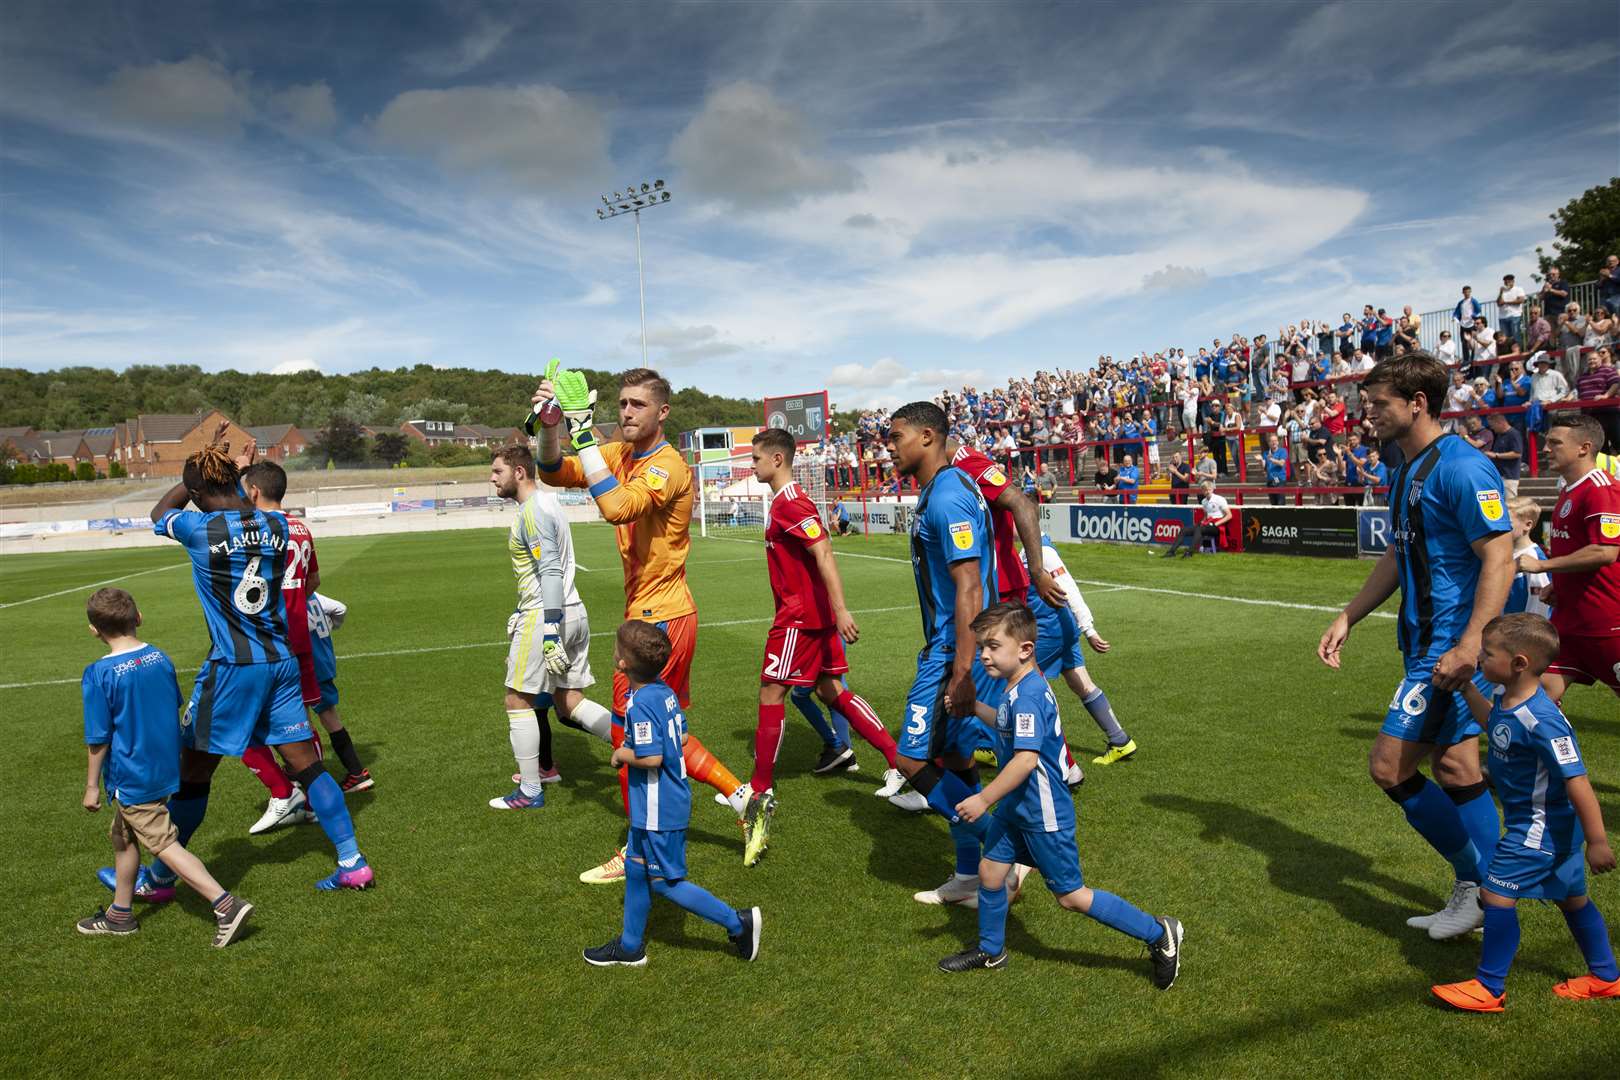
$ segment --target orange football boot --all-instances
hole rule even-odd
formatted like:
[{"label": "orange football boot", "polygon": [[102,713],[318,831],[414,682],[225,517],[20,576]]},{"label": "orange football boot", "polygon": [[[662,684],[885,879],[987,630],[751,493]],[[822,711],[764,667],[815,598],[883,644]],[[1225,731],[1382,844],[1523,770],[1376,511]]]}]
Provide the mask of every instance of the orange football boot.
[{"label": "orange football boot", "polygon": [[1477,1012],[1504,1012],[1505,994],[1495,996],[1475,978],[1464,982],[1431,986],[1431,991],[1437,998],[1456,1009]]},{"label": "orange football boot", "polygon": [[1589,973],[1557,984],[1553,988],[1553,992],[1560,997],[1572,1000],[1582,1000],[1602,998],[1620,998],[1620,979],[1604,981]]}]

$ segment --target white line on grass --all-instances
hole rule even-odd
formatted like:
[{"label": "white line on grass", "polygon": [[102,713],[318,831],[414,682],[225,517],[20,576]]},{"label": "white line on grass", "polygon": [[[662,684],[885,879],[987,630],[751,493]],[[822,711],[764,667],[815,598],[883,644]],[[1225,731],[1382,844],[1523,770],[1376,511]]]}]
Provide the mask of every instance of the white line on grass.
[{"label": "white line on grass", "polygon": [[[341,654],[336,659],[346,661],[366,658],[389,657],[487,648],[509,645],[508,639],[490,641]],[[0,684],[0,690],[20,689],[80,683],[80,677]],[[774,621],[774,617],[755,617],[740,619],[700,622],[699,628],[716,628],[733,626],[766,624]],[[855,610],[852,614],[862,615],[916,610],[916,604]],[[591,637],[597,638],[615,635],[616,629],[592,632]],[[199,668],[176,669],[181,673],[194,673]]]},{"label": "white line on grass", "polygon": [[0,609],[5,609],[97,588],[131,578],[190,565],[189,563],[176,563],[132,573],[51,593],[6,603],[0,603]]}]

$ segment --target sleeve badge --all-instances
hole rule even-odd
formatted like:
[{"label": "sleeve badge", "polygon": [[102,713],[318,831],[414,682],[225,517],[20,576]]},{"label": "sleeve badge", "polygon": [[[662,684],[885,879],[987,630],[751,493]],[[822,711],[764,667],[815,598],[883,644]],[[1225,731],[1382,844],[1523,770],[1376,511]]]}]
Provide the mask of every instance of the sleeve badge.
[{"label": "sleeve badge", "polygon": [[1609,540],[1620,539],[1620,514],[1611,514],[1605,513],[1599,515],[1599,532],[1602,537]]},{"label": "sleeve badge", "polygon": [[644,745],[652,741],[653,733],[653,724],[649,721],[635,721],[634,726],[634,742],[639,745]]},{"label": "sleeve badge", "polygon": [[812,517],[806,519],[800,523],[800,528],[803,533],[808,539],[813,540],[818,539],[822,534],[822,530],[819,522],[816,518]]},{"label": "sleeve badge", "polygon": [[956,522],[949,525],[949,532],[956,549],[963,551],[969,550],[974,546],[975,540],[973,525],[969,522]]},{"label": "sleeve badge", "polygon": [[1477,492],[1477,499],[1483,516],[1488,520],[1493,522],[1502,520],[1504,512],[1503,504],[1499,490],[1495,489],[1485,489]]},{"label": "sleeve badge", "polygon": [[665,486],[669,477],[668,471],[658,466],[649,466],[644,476],[647,486],[651,489],[657,491],[662,490]]},{"label": "sleeve badge", "polygon": [[1570,765],[1579,763],[1580,758],[1572,737],[1568,736],[1552,738],[1551,743],[1555,759],[1560,765]]}]

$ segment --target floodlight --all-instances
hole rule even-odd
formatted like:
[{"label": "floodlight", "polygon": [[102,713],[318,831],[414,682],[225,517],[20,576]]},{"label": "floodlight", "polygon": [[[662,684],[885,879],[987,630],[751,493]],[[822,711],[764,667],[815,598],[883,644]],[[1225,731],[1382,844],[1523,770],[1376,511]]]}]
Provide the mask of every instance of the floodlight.
[{"label": "floodlight", "polygon": [[663,179],[659,179],[654,181],[654,188],[660,190],[664,187],[665,183]]}]

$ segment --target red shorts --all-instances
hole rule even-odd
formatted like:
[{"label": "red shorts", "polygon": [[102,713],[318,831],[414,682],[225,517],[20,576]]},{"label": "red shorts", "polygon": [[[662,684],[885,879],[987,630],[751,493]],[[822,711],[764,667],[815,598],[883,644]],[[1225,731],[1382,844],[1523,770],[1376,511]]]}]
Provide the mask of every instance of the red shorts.
[{"label": "red shorts", "polygon": [[[664,631],[671,641],[672,649],[669,659],[661,674],[661,680],[675,692],[683,708],[690,708],[690,673],[695,651],[698,621],[696,613],[692,613],[654,624]],[[612,712],[622,719],[629,692],[628,681],[622,672],[614,671]]]},{"label": "red shorts", "polygon": [[1601,683],[1620,695],[1620,635],[1600,637],[1572,636],[1561,637],[1559,655],[1547,668],[1548,673],[1558,675],[1570,681],[1582,684]]},{"label": "red shorts", "polygon": [[813,686],[822,675],[839,676],[849,671],[843,642],[836,628],[808,629],[773,627],[768,634],[762,668],[761,682],[793,686]]},{"label": "red shorts", "polygon": [[302,700],[304,705],[312,707],[318,705],[322,697],[314,666],[312,653],[295,653],[299,668]]}]

